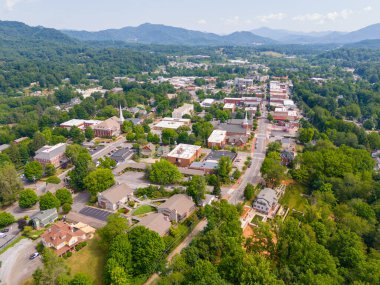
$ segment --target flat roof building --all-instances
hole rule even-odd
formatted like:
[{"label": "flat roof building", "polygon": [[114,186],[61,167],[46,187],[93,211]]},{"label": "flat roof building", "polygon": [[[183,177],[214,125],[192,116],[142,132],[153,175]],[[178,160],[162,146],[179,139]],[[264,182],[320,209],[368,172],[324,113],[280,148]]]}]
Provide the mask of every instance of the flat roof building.
[{"label": "flat roof building", "polygon": [[224,146],[226,142],[227,136],[227,131],[223,130],[214,130],[208,139],[208,147],[212,148],[213,147],[220,147],[220,148]]},{"label": "flat roof building", "polygon": [[35,155],[34,159],[43,165],[49,164],[53,164],[55,167],[59,167],[61,163],[61,160],[64,158],[67,144],[63,143],[59,143],[59,144],[52,146],[45,146],[36,151],[36,155]]},{"label": "flat roof building", "polygon": [[176,109],[172,112],[172,117],[175,118],[181,118],[185,115],[191,115],[191,114],[194,110],[194,105],[192,104],[184,104],[184,105]]},{"label": "flat roof building", "polygon": [[178,146],[169,153],[168,154],[166,158],[172,163],[177,165],[181,167],[186,167],[190,166],[190,164],[198,158],[200,157],[201,153],[201,146],[192,145],[184,144],[179,144]]},{"label": "flat roof building", "polygon": [[190,119],[174,118],[164,117],[166,118],[160,119],[162,120],[153,126],[155,127],[153,127],[155,130],[172,129],[176,130],[182,126],[190,126],[191,122],[191,120]]}]

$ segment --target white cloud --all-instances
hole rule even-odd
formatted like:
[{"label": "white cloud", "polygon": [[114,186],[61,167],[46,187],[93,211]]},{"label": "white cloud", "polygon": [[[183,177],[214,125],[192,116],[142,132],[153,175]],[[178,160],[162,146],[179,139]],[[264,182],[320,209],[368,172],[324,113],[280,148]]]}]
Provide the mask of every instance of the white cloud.
[{"label": "white cloud", "polygon": [[4,3],[6,9],[10,11],[12,11],[15,5],[16,5],[21,2],[26,1],[24,0],[5,0]]},{"label": "white cloud", "polygon": [[267,22],[271,20],[279,20],[279,21],[284,19],[288,16],[284,13],[272,13],[272,14],[260,16],[257,17],[259,21],[263,22]]},{"label": "white cloud", "polygon": [[368,6],[364,8],[363,11],[368,12],[372,11],[373,9],[373,7],[372,6]]},{"label": "white cloud", "polygon": [[205,19],[201,19],[197,21],[197,24],[200,25],[207,25],[207,21]]},{"label": "white cloud", "polygon": [[318,22],[322,24],[326,22],[327,21],[335,21],[341,19],[347,19],[352,15],[355,13],[351,10],[345,9],[339,12],[337,11],[326,13],[327,14],[315,13],[310,13],[303,15],[299,15],[292,18],[293,20],[303,22]]}]

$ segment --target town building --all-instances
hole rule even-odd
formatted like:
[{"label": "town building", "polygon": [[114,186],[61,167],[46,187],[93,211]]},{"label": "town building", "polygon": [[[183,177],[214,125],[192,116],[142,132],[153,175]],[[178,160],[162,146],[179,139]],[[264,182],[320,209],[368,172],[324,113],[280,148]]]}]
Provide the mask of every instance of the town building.
[{"label": "town building", "polygon": [[156,148],[154,144],[150,143],[147,143],[149,144],[143,146],[140,148],[140,152],[143,156],[150,157],[154,154]]},{"label": "town building", "polygon": [[119,209],[123,205],[133,196],[133,191],[127,184],[123,183],[112,187],[105,191],[98,193],[98,205],[102,208],[104,208],[111,211],[115,211]]},{"label": "town building", "polygon": [[184,104],[184,105],[176,109],[172,112],[172,116],[173,118],[177,118],[181,119],[184,115],[191,115],[194,110],[194,105],[192,104]]},{"label": "town building", "polygon": [[127,147],[118,150],[111,155],[110,158],[114,160],[119,163],[119,162],[123,162],[127,159],[132,157],[134,153],[129,147]]},{"label": "town building", "polygon": [[270,211],[275,209],[278,203],[277,195],[276,191],[270,188],[266,188],[262,190],[261,190],[254,202],[252,207],[257,211],[266,214],[268,214]]},{"label": "town building", "polygon": [[64,254],[69,251],[73,251],[76,245],[87,240],[87,235],[83,231],[72,226],[64,222],[60,221],[50,227],[41,235],[41,239],[42,243],[45,247],[52,248],[56,254],[60,256]]},{"label": "town building", "polygon": [[52,146],[45,146],[36,151],[36,155],[35,155],[34,159],[43,165],[52,164],[56,167],[59,167],[64,160],[65,156],[66,146],[68,146],[64,143],[59,143],[59,144]]},{"label": "town building", "polygon": [[201,103],[200,105],[205,108],[208,108],[212,106],[216,101],[215,99],[207,98],[208,99],[204,99]]},{"label": "town building", "polygon": [[162,237],[169,233],[170,227],[171,227],[171,223],[169,217],[161,213],[152,213],[141,218],[139,223],[137,225],[146,227],[147,228],[157,233]]},{"label": "town building", "polygon": [[223,99],[224,103],[224,104],[231,103],[236,105],[237,106],[257,106],[261,104],[262,100],[262,98],[254,97],[245,97],[235,98],[227,97]]},{"label": "town building", "polygon": [[210,148],[217,147],[222,148],[225,146],[227,138],[227,131],[223,130],[214,130],[208,139],[208,147]]},{"label": "town building", "polygon": [[218,168],[218,162],[216,161],[211,161],[207,160],[201,162],[195,161],[190,165],[189,169],[199,170],[203,171],[205,173],[210,174],[215,172]]},{"label": "town building", "polygon": [[155,130],[172,129],[176,130],[181,127],[184,126],[189,126],[191,125],[191,121],[190,119],[172,118],[166,117],[162,119],[159,122],[153,126],[154,131]]},{"label": "town building", "polygon": [[70,130],[73,127],[77,127],[82,130],[84,131],[86,128],[95,126],[103,122],[104,121],[98,120],[87,120],[77,119],[73,119],[66,122],[60,124],[60,127],[63,128]]},{"label": "town building", "polygon": [[58,218],[58,214],[57,209],[54,208],[54,209],[43,210],[31,217],[31,222],[34,228],[36,229],[40,229],[45,227],[50,224],[54,223]]},{"label": "town building", "polygon": [[179,144],[176,148],[169,152],[167,156],[166,155],[167,160],[176,165],[182,167],[186,167],[190,166],[193,161],[200,157],[201,153],[202,150],[200,146],[184,144]]},{"label": "town building", "polygon": [[94,129],[94,133],[96,137],[109,137],[116,136],[120,135],[121,131],[120,123],[119,121],[120,119],[116,117],[112,117],[108,119],[99,124],[95,125],[93,129]]},{"label": "town building", "polygon": [[234,103],[226,103],[225,105],[224,103],[223,110],[233,112],[235,112],[236,106]]},{"label": "town building", "polygon": [[178,222],[182,221],[191,215],[191,213],[195,210],[196,206],[195,204],[190,197],[184,194],[176,194],[171,197],[162,204],[158,206],[158,213],[162,213],[166,216],[168,216],[171,221]]},{"label": "town building", "polygon": [[275,110],[273,113],[273,118],[274,120],[283,121],[293,121],[298,119],[298,116],[297,111],[287,109],[286,107],[277,107],[279,108],[275,108]]}]

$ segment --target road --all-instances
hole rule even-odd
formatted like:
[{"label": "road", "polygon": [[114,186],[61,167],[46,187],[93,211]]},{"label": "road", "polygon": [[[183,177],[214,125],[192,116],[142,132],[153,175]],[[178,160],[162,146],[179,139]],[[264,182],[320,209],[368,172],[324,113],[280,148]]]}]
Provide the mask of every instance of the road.
[{"label": "road", "polygon": [[229,202],[232,204],[237,204],[244,201],[243,195],[245,187],[248,183],[255,184],[259,183],[261,179],[260,169],[265,157],[266,150],[267,144],[267,134],[268,128],[267,111],[263,109],[262,113],[262,117],[258,121],[258,127],[256,133],[256,146],[253,151],[253,154],[251,166],[247,169],[245,174],[240,180],[238,185],[236,185],[228,191],[229,196]]},{"label": "road", "polygon": [[40,257],[38,257],[33,260],[29,260],[29,256],[36,251],[34,246],[39,242],[26,239],[22,239],[22,240],[2,254],[0,257],[1,266],[0,271],[0,285],[17,285],[22,284],[22,282],[31,277],[35,270],[40,266],[42,266],[42,262]]}]

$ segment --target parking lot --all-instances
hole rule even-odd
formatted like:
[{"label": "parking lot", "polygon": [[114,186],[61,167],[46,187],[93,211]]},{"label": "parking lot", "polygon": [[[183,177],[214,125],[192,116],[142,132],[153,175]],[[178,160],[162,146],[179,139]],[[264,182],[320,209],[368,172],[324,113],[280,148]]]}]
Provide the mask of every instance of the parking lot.
[{"label": "parking lot", "polygon": [[112,214],[113,213],[105,210],[104,210],[91,207],[85,207],[79,211],[80,214],[91,217],[92,218],[106,222],[108,217],[108,216]]},{"label": "parking lot", "polygon": [[128,171],[123,174],[115,177],[116,181],[121,184],[125,183],[130,187],[133,189],[142,188],[146,187],[150,185],[149,181],[148,181],[144,178],[145,174],[144,172],[138,172]]}]

